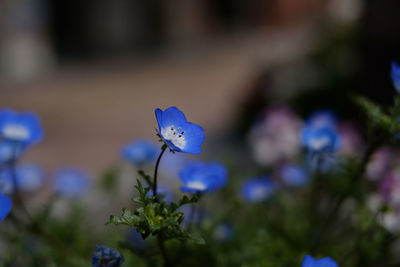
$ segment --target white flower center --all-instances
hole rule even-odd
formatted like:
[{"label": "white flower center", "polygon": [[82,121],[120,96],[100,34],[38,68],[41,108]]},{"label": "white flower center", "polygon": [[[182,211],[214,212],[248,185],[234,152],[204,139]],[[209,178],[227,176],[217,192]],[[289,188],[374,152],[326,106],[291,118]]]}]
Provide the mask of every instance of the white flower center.
[{"label": "white flower center", "polygon": [[193,181],[189,182],[185,185],[189,188],[201,191],[204,191],[206,189],[206,185],[203,183],[199,181]]},{"label": "white flower center", "polygon": [[315,150],[320,150],[328,145],[329,145],[330,139],[327,137],[320,137],[322,138],[317,138],[311,139],[309,144],[312,149]]},{"label": "white flower center", "polygon": [[15,140],[24,140],[28,138],[29,138],[29,132],[26,127],[16,124],[7,124],[3,130],[4,136],[7,138]]},{"label": "white flower center", "polygon": [[161,134],[163,138],[169,141],[174,145],[180,149],[183,149],[186,145],[186,141],[184,136],[185,132],[186,131],[182,131],[181,128],[175,128],[174,124],[161,129]]}]

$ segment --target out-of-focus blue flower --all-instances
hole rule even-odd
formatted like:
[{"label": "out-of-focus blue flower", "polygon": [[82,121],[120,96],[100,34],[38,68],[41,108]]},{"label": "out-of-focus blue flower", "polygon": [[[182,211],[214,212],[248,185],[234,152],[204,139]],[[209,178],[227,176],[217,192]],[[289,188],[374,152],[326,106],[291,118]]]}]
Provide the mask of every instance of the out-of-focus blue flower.
[{"label": "out-of-focus blue flower", "polygon": [[[38,166],[34,164],[22,164],[17,166],[15,175],[16,177],[16,182],[19,191],[26,192],[33,192],[39,189],[43,185],[45,178],[43,170]],[[0,190],[6,194],[10,194],[14,192],[14,187],[13,174],[10,168],[5,168],[0,171]]]},{"label": "out-of-focus blue flower", "polygon": [[92,266],[95,267],[119,267],[124,261],[124,259],[122,255],[116,250],[112,248],[104,246],[96,246],[92,259]]},{"label": "out-of-focus blue flower", "polygon": [[219,189],[224,186],[227,182],[227,172],[226,168],[222,165],[218,163],[212,163],[195,162],[191,163],[188,163],[185,167],[179,174],[180,178],[184,184],[181,188],[182,191],[187,192],[193,193],[200,192],[211,192]]},{"label": "out-of-focus blue flower", "polygon": [[391,66],[391,78],[394,86],[396,90],[396,91],[400,93],[400,66],[396,63],[398,62],[392,61]]},{"label": "out-of-focus blue flower", "polygon": [[302,129],[301,136],[302,145],[307,148],[310,152],[315,153],[329,153],[337,151],[341,145],[341,138],[337,130],[337,121],[336,117],[332,111],[326,110],[322,110],[314,112],[307,120],[305,127]]},{"label": "out-of-focus blue flower", "polygon": [[32,192],[38,190],[43,184],[45,180],[45,176],[43,170],[38,166],[34,164],[22,164],[17,167],[16,172],[17,183],[18,189],[24,192]]},{"label": "out-of-focus blue flower", "polygon": [[184,113],[175,107],[170,107],[163,111],[160,109],[156,109],[155,113],[159,128],[158,133],[161,137],[164,140],[171,150],[179,152],[191,153],[192,154],[199,154],[201,151],[201,146],[204,141],[205,137],[204,131],[202,127],[196,124],[187,121]]},{"label": "out-of-focus blue flower", "polygon": [[143,250],[147,249],[149,247],[149,243],[145,240],[144,241],[140,233],[137,232],[136,228],[132,228],[128,231],[127,235],[127,239],[129,243],[137,249],[142,251]]},{"label": "out-of-focus blue flower", "polygon": [[221,241],[225,241],[230,239],[232,238],[234,234],[234,230],[231,224],[227,223],[221,223],[216,226],[213,233],[214,238]]},{"label": "out-of-focus blue flower", "polygon": [[78,197],[84,195],[89,189],[91,185],[91,180],[87,174],[81,170],[73,168],[62,168],[55,173],[53,179],[53,187],[55,192],[59,193],[68,197]]},{"label": "out-of-focus blue flower", "polygon": [[313,170],[326,171],[330,170],[336,161],[332,154],[341,148],[342,141],[341,137],[337,130],[336,118],[332,112],[328,111],[319,111],[311,115],[301,133],[301,138],[302,144],[308,151],[307,161],[309,166]]},{"label": "out-of-focus blue flower", "polygon": [[9,197],[0,193],[0,221],[4,220],[8,215],[11,211],[12,207],[12,203]]},{"label": "out-of-focus blue flower", "polygon": [[8,140],[2,140],[0,143],[0,164],[4,164],[9,163],[17,159],[24,153],[26,149],[26,145],[22,143],[10,141]]},{"label": "out-of-focus blue flower", "polygon": [[310,180],[310,176],[308,172],[301,166],[294,164],[284,164],[280,169],[280,176],[284,184],[288,185],[289,186],[296,186],[294,187],[306,185]]},{"label": "out-of-focus blue flower", "polygon": [[275,184],[269,177],[265,176],[266,177],[255,178],[251,178],[246,181],[243,186],[241,192],[242,197],[247,201],[253,203],[257,203],[262,202],[268,200],[276,188]]},{"label": "out-of-focus blue flower", "polygon": [[[163,200],[164,200],[168,203],[172,202],[173,200],[173,193],[170,188],[167,187],[162,185],[158,185],[157,188],[157,194],[160,194],[164,196]],[[151,188],[147,194],[148,196],[152,196],[153,195],[153,191]]]},{"label": "out-of-focus blue flower", "polygon": [[309,127],[305,127],[302,132],[302,142],[303,146],[307,148],[310,152],[317,153],[322,153],[320,152],[328,153],[335,152],[340,148],[341,144],[341,140],[340,136],[337,131],[329,127],[317,128]]},{"label": "out-of-focus blue flower", "polygon": [[4,139],[17,142],[21,142],[27,144],[33,144],[37,143],[41,141],[43,137],[43,131],[41,123],[39,117],[35,113],[31,112],[24,112],[18,113],[11,109],[2,109],[0,112],[0,136]]},{"label": "out-of-focus blue flower", "polygon": [[306,121],[306,127],[309,127],[314,129],[325,128],[330,128],[335,129],[337,125],[337,118],[334,112],[330,110],[317,110],[310,115]]},{"label": "out-of-focus blue flower", "polygon": [[325,257],[317,260],[312,257],[313,256],[307,255],[303,257],[302,265],[300,266],[305,267],[339,267],[339,266],[333,259],[329,257]]},{"label": "out-of-focus blue flower", "polygon": [[129,162],[139,165],[141,165],[152,162],[157,156],[158,151],[159,153],[159,149],[154,142],[153,142],[149,140],[141,139],[132,142],[124,146],[121,150],[121,154],[123,158]]}]

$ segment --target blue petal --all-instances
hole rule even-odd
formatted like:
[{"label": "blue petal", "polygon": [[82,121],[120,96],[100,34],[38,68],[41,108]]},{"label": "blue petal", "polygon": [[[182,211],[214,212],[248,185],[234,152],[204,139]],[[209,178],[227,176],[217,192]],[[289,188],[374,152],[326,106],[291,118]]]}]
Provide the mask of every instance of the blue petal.
[{"label": "blue petal", "polygon": [[337,124],[337,117],[333,111],[331,110],[318,110],[314,112],[308,117],[308,118],[306,122],[307,127],[310,127],[314,129],[325,127],[329,127],[330,128],[335,129]]},{"label": "blue petal", "polygon": [[32,143],[36,143],[40,142],[43,138],[44,135],[40,119],[35,113],[31,112],[25,112],[20,114],[20,124],[26,126],[30,131],[30,138],[29,142]]},{"label": "blue petal", "polygon": [[12,207],[12,203],[9,197],[0,193],[0,221],[4,220],[8,215],[11,211]]},{"label": "blue petal", "polygon": [[312,256],[308,255],[306,255],[303,259],[301,267],[339,267],[339,266],[334,260],[329,257],[322,258],[318,260],[315,260]]},{"label": "blue petal", "polygon": [[[17,141],[21,141],[34,144],[42,140],[43,136],[43,132],[40,120],[38,116],[34,113],[30,112],[24,112],[19,114],[11,109],[4,109],[0,111],[0,133],[3,137],[7,139],[9,137],[5,133],[5,128],[10,124],[16,124],[21,126],[27,129],[29,135],[26,140],[15,140]],[[9,140],[13,140],[12,138]]]},{"label": "blue petal", "polygon": [[185,138],[186,144],[184,148],[180,150],[185,153],[198,154],[202,152],[201,146],[205,139],[205,135],[204,131],[202,127],[198,125],[193,123],[188,122],[180,126],[183,128],[181,129],[185,131]]},{"label": "blue petal", "polygon": [[[227,172],[224,166],[218,163],[212,163],[194,162],[186,165],[184,169],[178,174],[180,178],[184,184],[181,188],[182,191],[187,192],[193,192],[204,191],[211,192],[219,189],[224,186],[227,182]],[[189,186],[189,183],[195,183],[197,182],[205,186],[202,188],[196,188],[192,186]]]},{"label": "blue petal", "polygon": [[155,111],[156,119],[158,124],[159,130],[160,132],[162,127],[161,121],[162,123],[162,117],[163,111],[161,109],[157,108]]},{"label": "blue petal", "polygon": [[[177,108],[173,106],[166,109],[166,110],[162,112],[161,110],[158,109],[156,111],[156,115],[158,123],[159,123],[160,129],[165,127],[167,126],[174,125],[176,126],[182,124],[186,122],[186,118],[183,112],[181,111]],[[161,115],[160,112],[160,110],[161,111]]]}]

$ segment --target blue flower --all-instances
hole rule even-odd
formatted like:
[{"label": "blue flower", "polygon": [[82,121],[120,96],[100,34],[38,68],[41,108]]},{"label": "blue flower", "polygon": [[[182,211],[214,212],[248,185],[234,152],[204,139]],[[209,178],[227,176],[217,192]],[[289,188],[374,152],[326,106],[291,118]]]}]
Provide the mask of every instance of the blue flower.
[{"label": "blue flower", "polygon": [[[40,167],[34,164],[22,164],[17,166],[15,176],[16,174],[16,182],[19,190],[23,192],[33,192],[39,189],[43,185],[45,178],[43,171]],[[3,193],[10,194],[14,192],[14,187],[13,174],[10,168],[5,168],[0,171],[0,189]]]},{"label": "blue flower", "polygon": [[26,112],[18,113],[11,109],[2,109],[0,112],[0,136],[4,139],[17,142],[21,142],[27,144],[33,144],[37,143],[41,141],[43,137],[43,131],[41,123],[39,117],[35,113],[31,112]]},{"label": "blue flower", "polygon": [[11,211],[12,207],[12,203],[9,197],[0,193],[0,221],[4,220],[8,215]]},{"label": "blue flower", "polygon": [[95,267],[119,267],[124,261],[124,259],[122,255],[116,250],[112,248],[104,246],[96,246],[92,259],[92,266]]},{"label": "blue flower", "polygon": [[339,266],[334,260],[329,257],[325,257],[317,260],[312,257],[313,256],[307,255],[305,256],[304,256],[301,267],[339,267]]},{"label": "blue flower", "polygon": [[37,190],[43,185],[45,180],[45,176],[43,170],[38,166],[34,164],[22,164],[17,167],[16,173],[17,181],[17,185],[20,190],[26,192],[32,192]]},{"label": "blue flower", "polygon": [[124,159],[128,161],[138,165],[142,165],[154,161],[157,156],[158,151],[159,153],[159,149],[152,141],[148,140],[142,139],[141,140],[137,140],[130,143],[124,146],[121,150],[121,154]]},{"label": "blue flower", "polygon": [[275,184],[270,178],[265,176],[266,177],[255,178],[251,178],[246,181],[243,186],[241,192],[242,197],[247,201],[253,203],[257,203],[262,202],[268,200],[276,188]]},{"label": "blue flower", "polygon": [[326,152],[330,153],[335,151],[339,149],[341,145],[341,138],[337,130],[337,120],[335,115],[332,111],[326,110],[321,110],[315,112],[311,114],[309,118],[307,119],[305,127],[302,129],[301,136],[302,145],[310,151],[315,153]]},{"label": "blue flower", "polygon": [[220,223],[222,224],[218,224],[214,229],[213,235],[215,239],[222,241],[224,241],[228,240],[232,238],[234,234],[234,231],[232,225],[227,223]]},{"label": "blue flower", "polygon": [[0,164],[4,164],[9,163],[17,159],[24,153],[26,149],[26,145],[22,143],[10,141],[8,140],[2,140],[0,143]]},{"label": "blue flower", "polygon": [[328,127],[329,128],[336,129],[337,123],[337,118],[334,112],[330,110],[317,110],[310,115],[306,121],[306,127],[307,127],[315,129]]},{"label": "blue flower", "polygon": [[284,184],[297,187],[298,186],[302,186],[308,183],[310,179],[310,177],[307,171],[301,166],[294,164],[286,164],[281,167],[280,172],[280,176]]},{"label": "blue flower", "polygon": [[184,184],[181,188],[182,191],[187,192],[193,193],[200,192],[211,192],[219,189],[223,187],[227,182],[227,172],[226,168],[222,165],[218,163],[212,163],[195,162],[191,163],[188,163],[185,167],[179,174],[180,178]]},{"label": "blue flower", "polygon": [[185,116],[182,111],[175,107],[170,107],[164,111],[160,109],[156,109],[155,113],[159,128],[158,133],[163,140],[164,140],[171,150],[179,152],[182,152],[194,154],[199,154],[201,151],[201,146],[204,141],[205,137],[204,131],[202,127],[196,124],[187,121]]},{"label": "blue flower", "polygon": [[336,151],[340,148],[341,144],[341,138],[336,130],[329,127],[316,128],[310,127],[305,127],[302,131],[301,137],[303,146],[307,148],[310,152],[317,153],[325,152],[326,153],[331,153]]},{"label": "blue flower", "polygon": [[396,90],[396,91],[400,93],[400,66],[396,63],[398,62],[392,61],[391,66],[391,78],[394,86]]},{"label": "blue flower", "polygon": [[56,172],[54,176],[53,187],[55,192],[59,193],[68,197],[76,197],[83,196],[89,189],[91,185],[91,180],[87,174],[82,171],[78,169],[72,168],[62,168]]}]

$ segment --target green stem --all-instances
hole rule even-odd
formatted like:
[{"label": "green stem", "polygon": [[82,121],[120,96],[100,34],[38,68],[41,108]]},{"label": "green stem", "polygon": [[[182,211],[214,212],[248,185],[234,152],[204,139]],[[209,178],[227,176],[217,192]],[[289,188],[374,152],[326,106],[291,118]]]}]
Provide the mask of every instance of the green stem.
[{"label": "green stem", "polygon": [[168,145],[164,144],[161,149],[161,152],[156,162],[154,174],[153,191],[153,196],[156,196],[157,194],[157,181],[158,169],[161,158],[167,148],[167,146]]},{"label": "green stem", "polygon": [[164,266],[167,267],[171,266],[168,256],[166,252],[165,245],[164,247],[164,242],[160,233],[158,235],[158,245],[161,253],[164,260]]}]

